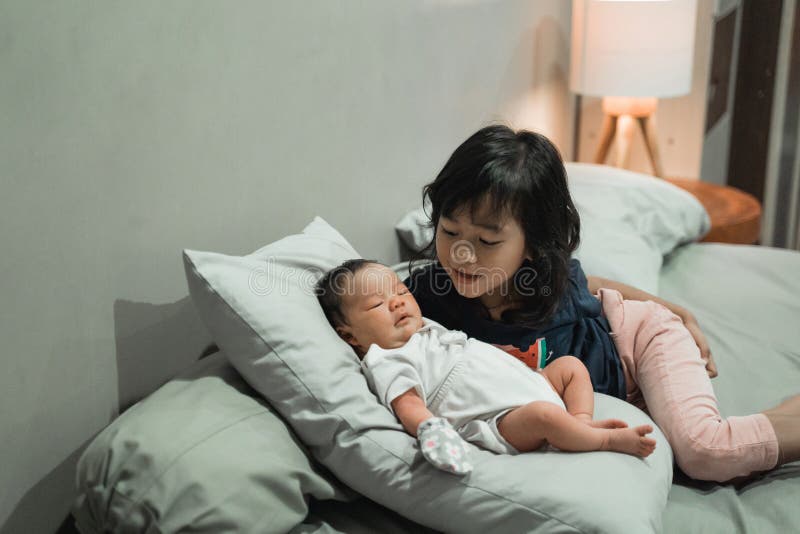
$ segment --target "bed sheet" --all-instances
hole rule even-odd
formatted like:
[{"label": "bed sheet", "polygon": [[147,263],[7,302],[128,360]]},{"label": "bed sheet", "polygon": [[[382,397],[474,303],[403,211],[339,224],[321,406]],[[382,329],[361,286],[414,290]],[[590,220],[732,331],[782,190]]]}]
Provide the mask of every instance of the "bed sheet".
[{"label": "bed sheet", "polygon": [[[742,415],[763,410],[800,391],[800,253],[764,247],[716,244],[692,244],[679,248],[666,258],[660,277],[660,296],[690,309],[696,316],[708,340],[719,371],[713,382],[723,416]],[[664,517],[664,532],[699,533],[741,533],[796,532],[800,524],[800,463],[795,463],[766,474],[746,484],[728,485],[695,482],[676,474]]]}]

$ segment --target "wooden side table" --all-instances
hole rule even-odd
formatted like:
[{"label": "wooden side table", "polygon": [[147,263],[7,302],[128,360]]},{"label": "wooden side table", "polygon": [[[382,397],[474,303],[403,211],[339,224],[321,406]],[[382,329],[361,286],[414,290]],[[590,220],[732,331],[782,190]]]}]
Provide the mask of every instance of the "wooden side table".
[{"label": "wooden side table", "polygon": [[696,180],[673,178],[668,178],[667,181],[693,194],[700,202],[709,214],[711,221],[711,230],[701,241],[706,242],[716,242],[740,244],[754,244],[759,239],[761,214],[762,210],[761,205],[757,199],[751,195],[733,187],[721,186]]}]

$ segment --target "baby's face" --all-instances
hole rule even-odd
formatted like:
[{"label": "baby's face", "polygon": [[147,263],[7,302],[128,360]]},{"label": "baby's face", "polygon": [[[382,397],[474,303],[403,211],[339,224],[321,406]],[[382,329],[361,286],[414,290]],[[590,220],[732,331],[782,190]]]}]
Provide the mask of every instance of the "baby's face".
[{"label": "baby's face", "polygon": [[362,356],[373,343],[385,349],[396,348],[404,345],[415,332],[423,326],[421,312],[415,299],[408,289],[390,268],[378,264],[369,264],[358,271],[349,281],[342,297],[343,303],[342,310],[349,324],[336,328],[340,335]]}]

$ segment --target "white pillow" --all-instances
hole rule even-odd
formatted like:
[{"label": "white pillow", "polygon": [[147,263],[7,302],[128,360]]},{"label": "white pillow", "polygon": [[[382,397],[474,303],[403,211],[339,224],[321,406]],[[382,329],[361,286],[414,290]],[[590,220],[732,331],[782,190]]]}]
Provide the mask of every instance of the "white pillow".
[{"label": "white pillow", "polygon": [[[318,217],[301,234],[290,236],[243,257],[185,250],[184,257],[191,295],[200,314],[216,341],[247,381],[286,419],[315,457],[351,488],[417,522],[441,531],[468,532],[652,532],[659,531],[672,477],[672,455],[668,444],[658,429],[653,433],[658,442],[656,453],[645,459],[609,452],[577,453],[541,452],[511,456],[475,449],[472,458],[476,470],[462,478],[434,469],[422,457],[415,442],[370,391],[354,354],[329,326],[311,288],[322,272],[358,255],[344,238]],[[596,417],[619,417],[633,424],[653,423],[642,411],[615,398],[597,394]]]},{"label": "white pillow", "polygon": [[[581,218],[581,244],[574,256],[582,262],[585,273],[623,282],[654,294],[658,294],[658,279],[663,257],[680,244],[698,239],[710,230],[710,221],[704,208],[693,195],[661,179],[608,166],[566,162],[570,191]],[[421,250],[433,239],[433,230],[429,225],[430,220],[421,207],[405,215],[395,226],[398,235],[408,247],[415,251]]]},{"label": "white pillow", "polygon": [[658,294],[658,279],[664,256],[681,244],[700,239],[710,228],[710,220],[701,203],[690,193],[666,181],[650,176],[603,165],[576,163],[566,163],[570,191],[581,218],[581,244],[575,255],[581,262],[586,273],[630,284],[653,294]]}]

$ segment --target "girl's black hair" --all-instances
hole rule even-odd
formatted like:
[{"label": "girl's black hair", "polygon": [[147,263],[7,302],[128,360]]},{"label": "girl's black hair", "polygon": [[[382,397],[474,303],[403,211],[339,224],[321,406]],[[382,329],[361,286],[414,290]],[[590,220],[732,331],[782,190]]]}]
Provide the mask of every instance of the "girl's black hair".
[{"label": "girl's black hair", "polygon": [[435,236],[441,216],[451,217],[457,210],[468,209],[473,213],[487,202],[495,214],[513,216],[524,230],[527,252],[533,260],[526,262],[528,280],[524,282],[525,291],[519,291],[520,271],[515,273],[512,297],[522,305],[506,311],[502,317],[505,322],[535,326],[541,325],[553,316],[568,286],[570,256],[579,245],[580,219],[568,190],[566,172],[559,151],[545,136],[525,130],[514,131],[505,125],[494,125],[483,128],[471,136],[456,149],[433,182],[423,188],[423,205],[429,202],[431,223],[434,229],[434,240],[413,259],[436,259]]},{"label": "girl's black hair", "polygon": [[381,264],[374,260],[359,259],[348,260],[324,274],[315,287],[315,293],[328,321],[334,328],[348,324],[342,309],[342,296],[350,287],[348,283],[356,273],[369,264]]}]

